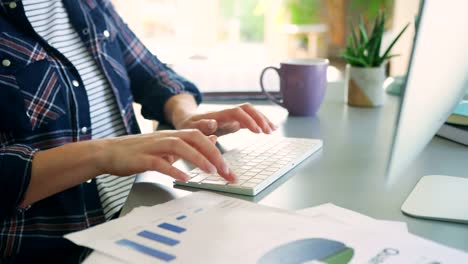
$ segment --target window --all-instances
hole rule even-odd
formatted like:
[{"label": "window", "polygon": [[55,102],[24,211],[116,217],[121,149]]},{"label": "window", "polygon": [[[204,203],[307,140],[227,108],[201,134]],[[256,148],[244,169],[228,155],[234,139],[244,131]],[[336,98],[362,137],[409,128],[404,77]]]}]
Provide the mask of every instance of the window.
[{"label": "window", "polygon": [[[322,0],[135,0],[131,1],[113,0],[115,6],[124,19],[150,50],[163,61],[171,65],[179,73],[195,83],[204,92],[260,92],[259,76],[262,69],[270,65],[277,66],[282,59],[294,57],[327,57],[328,53],[328,26],[324,22]],[[273,72],[267,75],[267,85],[274,90],[278,89],[278,78]],[[340,72],[330,67],[329,80],[337,80],[341,78]],[[299,27],[293,23],[306,24]]]}]

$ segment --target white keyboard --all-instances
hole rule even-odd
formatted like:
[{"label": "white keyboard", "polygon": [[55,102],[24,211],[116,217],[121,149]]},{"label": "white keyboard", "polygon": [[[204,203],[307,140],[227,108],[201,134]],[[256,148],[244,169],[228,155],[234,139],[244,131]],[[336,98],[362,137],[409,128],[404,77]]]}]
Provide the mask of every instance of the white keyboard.
[{"label": "white keyboard", "polygon": [[189,182],[183,182],[175,181],[176,185],[186,186],[253,196],[257,194],[278,179],[305,159],[317,151],[322,148],[322,141],[317,139],[291,138],[272,136],[266,136],[262,139],[244,147],[231,150],[223,154],[228,164],[238,178],[238,182],[234,184],[229,183],[216,174],[208,174],[198,168],[194,169],[188,173],[191,178]]}]

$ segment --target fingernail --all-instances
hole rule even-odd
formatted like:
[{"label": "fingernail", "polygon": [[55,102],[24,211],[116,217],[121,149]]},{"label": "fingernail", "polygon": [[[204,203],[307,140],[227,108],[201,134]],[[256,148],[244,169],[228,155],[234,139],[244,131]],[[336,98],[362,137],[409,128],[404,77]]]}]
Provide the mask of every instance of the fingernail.
[{"label": "fingernail", "polygon": [[235,174],[231,172],[230,174],[231,178],[231,182],[233,183],[237,183],[238,180],[236,175]]},{"label": "fingernail", "polygon": [[259,127],[257,127],[257,133],[262,133],[262,129]]},{"label": "fingernail", "polygon": [[237,181],[237,177],[233,172],[231,169],[228,169],[227,177],[224,178],[231,183],[236,183]]},{"label": "fingernail", "polygon": [[216,121],[214,120],[210,120],[208,123],[208,129],[212,130],[213,129],[214,129],[216,125]]},{"label": "fingernail", "polygon": [[210,141],[213,141],[211,142],[216,143],[218,139],[219,138],[213,135],[210,136]]},{"label": "fingernail", "polygon": [[265,130],[267,134],[271,134],[272,132],[272,131],[268,125]]},{"label": "fingernail", "polygon": [[205,169],[206,167],[206,172],[210,173],[211,174],[215,174],[217,171],[216,167],[210,163],[206,163]]},{"label": "fingernail", "polygon": [[222,166],[222,170],[225,175],[229,175],[230,171],[230,170],[227,164],[224,162],[224,164]]},{"label": "fingernail", "polygon": [[187,174],[183,173],[180,173],[179,178],[180,176],[180,181],[184,182],[188,182],[190,179],[190,178]]}]

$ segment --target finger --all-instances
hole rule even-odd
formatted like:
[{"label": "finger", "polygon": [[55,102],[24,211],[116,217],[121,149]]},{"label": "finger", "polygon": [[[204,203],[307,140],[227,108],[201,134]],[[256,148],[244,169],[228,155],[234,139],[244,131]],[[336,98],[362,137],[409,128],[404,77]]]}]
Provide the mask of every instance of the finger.
[{"label": "finger", "polygon": [[234,181],[231,171],[225,161],[220,152],[216,147],[215,144],[210,141],[208,137],[204,136],[200,131],[196,130],[183,130],[177,132],[177,136],[181,138],[186,142],[192,146],[204,156],[212,164],[214,164],[219,175],[229,181]]},{"label": "finger", "polygon": [[276,131],[278,128],[278,126],[274,124],[274,123],[269,120],[268,122],[273,131]]},{"label": "finger", "polygon": [[233,122],[229,122],[225,124],[218,126],[218,130],[216,131],[216,135],[219,136],[220,136],[236,132],[239,130],[240,130],[240,126],[239,122],[235,121]]},{"label": "finger", "polygon": [[146,164],[146,171],[150,170],[157,171],[170,176],[177,180],[184,182],[187,182],[190,178],[188,175],[178,169],[174,167],[164,159],[162,157],[147,155],[149,156],[144,157],[144,161]]},{"label": "finger", "polygon": [[[157,152],[166,155],[174,155],[194,164],[196,166],[208,173],[217,173],[217,168],[213,164],[213,163],[208,160],[205,155],[189,144],[187,138],[183,139],[180,137],[165,137],[158,140],[158,145]],[[205,144],[209,144],[216,150],[213,144],[206,138]],[[199,135],[202,133],[198,131]]]},{"label": "finger", "polygon": [[267,122],[271,130],[274,131],[278,129],[278,127],[266,117],[263,113],[259,112],[265,119]]},{"label": "finger", "polygon": [[261,133],[262,131],[253,118],[248,115],[244,110],[239,107],[234,107],[236,108],[227,109],[205,115],[205,118],[208,118],[217,120],[218,124],[221,123],[236,121],[240,123],[241,128],[247,128],[255,133]]},{"label": "finger", "polygon": [[211,143],[215,144],[217,141],[218,137],[215,135],[211,135],[208,137],[211,142]]},{"label": "finger", "polygon": [[278,129],[278,127],[265,116],[262,112],[258,111],[259,114],[264,117],[265,120],[267,121],[268,125],[272,131],[274,131]]},{"label": "finger", "polygon": [[165,155],[161,156],[161,157],[168,162],[170,162],[171,157],[170,159],[171,155]]},{"label": "finger", "polygon": [[261,133],[262,131],[261,129],[253,118],[242,109],[240,108],[234,108],[232,111],[233,118],[231,119],[236,120],[239,122],[241,128],[247,128],[253,132],[256,133]]},{"label": "finger", "polygon": [[237,108],[229,109],[227,115],[229,118],[230,116],[230,121],[235,121],[239,122],[241,128],[246,128],[250,130],[255,133],[261,133],[262,131],[254,119],[241,108],[239,107],[235,107]]},{"label": "finger", "polygon": [[240,108],[242,108],[245,112],[251,116],[260,127],[263,131],[265,133],[270,134],[273,130],[268,121],[269,121],[262,113],[257,110],[250,104],[246,103],[241,105]]},{"label": "finger", "polygon": [[162,158],[164,159],[171,164],[172,164],[178,160],[178,158],[173,155],[164,155]]},{"label": "finger", "polygon": [[272,130],[274,131],[278,129],[278,128],[273,122],[272,123],[270,119],[269,121],[269,118],[265,116],[262,112],[258,111],[257,111],[260,115],[264,117],[264,118],[267,122],[269,126],[271,129]]},{"label": "finger", "polygon": [[197,127],[197,128],[206,135],[210,135],[214,133],[218,128],[218,123],[216,120],[212,119],[203,119],[197,122],[199,123]]},{"label": "finger", "polygon": [[201,120],[193,121],[191,125],[189,125],[189,128],[194,128],[200,130],[203,134],[208,135],[210,135],[216,132],[217,128],[218,125],[216,120],[212,119],[199,119]]}]

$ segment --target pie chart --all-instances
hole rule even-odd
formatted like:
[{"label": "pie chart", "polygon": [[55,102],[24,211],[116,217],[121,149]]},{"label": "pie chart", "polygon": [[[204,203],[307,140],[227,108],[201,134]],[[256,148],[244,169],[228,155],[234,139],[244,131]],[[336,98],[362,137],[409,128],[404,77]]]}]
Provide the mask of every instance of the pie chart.
[{"label": "pie chart", "polygon": [[296,264],[317,261],[329,264],[348,264],[354,255],[354,250],[348,247],[343,243],[331,240],[319,238],[311,238],[307,239],[297,240],[278,246],[269,251],[261,257],[257,263],[262,264]]}]

